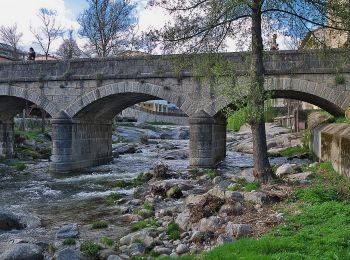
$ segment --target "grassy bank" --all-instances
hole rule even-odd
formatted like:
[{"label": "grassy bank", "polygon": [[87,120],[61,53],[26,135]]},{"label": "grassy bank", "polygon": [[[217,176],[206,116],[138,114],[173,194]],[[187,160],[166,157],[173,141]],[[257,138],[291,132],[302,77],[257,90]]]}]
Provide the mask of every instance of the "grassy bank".
[{"label": "grassy bank", "polygon": [[344,177],[335,172],[332,167],[330,162],[325,162],[316,167],[304,169],[314,173],[311,184],[306,186],[296,186],[294,194],[289,200],[280,204],[276,204],[277,209],[284,212],[285,218],[285,222],[270,232],[259,239],[253,238],[240,239],[235,242],[217,247],[209,252],[194,256],[184,256],[179,259],[206,259],[210,260],[221,259],[299,259],[350,259],[350,182]]}]

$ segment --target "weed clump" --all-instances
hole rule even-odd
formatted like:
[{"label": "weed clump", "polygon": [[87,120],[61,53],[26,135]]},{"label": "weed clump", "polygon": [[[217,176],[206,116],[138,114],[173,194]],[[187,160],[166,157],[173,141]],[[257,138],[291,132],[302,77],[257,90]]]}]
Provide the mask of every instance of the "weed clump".
[{"label": "weed clump", "polygon": [[101,248],[99,245],[90,240],[85,240],[81,245],[80,249],[84,255],[89,256],[97,256],[98,253]]},{"label": "weed clump", "polygon": [[92,229],[103,229],[108,227],[108,223],[107,222],[98,220],[99,221],[94,221],[92,224]]},{"label": "weed clump", "polygon": [[167,234],[171,240],[176,240],[180,238],[181,230],[178,224],[174,222],[170,222],[167,227]]}]

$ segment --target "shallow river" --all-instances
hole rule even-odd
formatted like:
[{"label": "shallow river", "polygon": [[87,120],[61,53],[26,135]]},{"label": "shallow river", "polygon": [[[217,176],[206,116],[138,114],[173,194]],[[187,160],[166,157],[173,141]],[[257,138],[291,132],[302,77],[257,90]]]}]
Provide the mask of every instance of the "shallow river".
[{"label": "shallow river", "polygon": [[[80,239],[99,238],[104,235],[116,239],[127,233],[127,225],[119,220],[120,210],[119,205],[106,205],[105,197],[112,192],[117,192],[131,195],[134,190],[124,190],[115,187],[116,180],[133,179],[141,172],[149,171],[157,160],[165,153],[162,147],[172,145],[172,151],[179,150],[184,151],[188,150],[188,140],[158,140],[151,141],[155,144],[143,145],[137,145],[142,152],[131,154],[124,154],[117,158],[110,164],[91,168],[86,170],[65,175],[53,175],[48,172],[48,162],[41,162],[29,165],[25,171],[19,172],[0,167],[0,208],[5,208],[29,217],[40,218],[41,225],[33,225],[33,228],[0,233],[0,251],[14,239],[21,239],[38,242],[53,243],[57,229],[64,223],[78,223],[80,227]],[[226,160],[220,165],[219,170],[223,171],[237,172],[243,168],[252,167],[252,156],[247,154],[228,152]],[[188,165],[187,159],[163,160],[168,164],[171,170],[185,171]],[[105,230],[92,231],[89,224],[96,219],[108,221],[111,225]],[[280,164],[286,161],[286,158],[276,158],[271,162]]]}]

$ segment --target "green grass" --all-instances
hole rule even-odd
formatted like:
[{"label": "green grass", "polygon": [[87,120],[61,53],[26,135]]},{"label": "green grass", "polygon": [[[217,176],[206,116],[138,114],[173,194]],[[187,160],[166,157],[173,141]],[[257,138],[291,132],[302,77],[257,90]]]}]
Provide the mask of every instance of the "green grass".
[{"label": "green grass", "polygon": [[112,247],[114,243],[115,242],[111,239],[107,237],[102,237],[101,240],[104,246],[108,247]]},{"label": "green grass", "polygon": [[138,175],[134,180],[134,187],[136,187],[142,185],[142,180],[144,173],[142,172],[138,174]]},{"label": "green grass", "polygon": [[80,249],[83,254],[89,256],[97,256],[98,253],[101,248],[99,245],[90,240],[85,240],[81,245]]},{"label": "green grass", "polygon": [[126,189],[138,187],[138,186],[142,185],[143,181],[142,181],[144,173],[142,172],[140,173],[139,173],[137,177],[132,180],[118,180],[116,183],[116,187],[121,188],[126,188]]},{"label": "green grass", "polygon": [[297,146],[293,147],[289,147],[280,151],[279,154],[284,157],[291,157],[304,154],[308,154],[309,153],[309,149],[307,147],[303,146]]},{"label": "green grass", "polygon": [[107,203],[111,204],[116,203],[114,202],[122,198],[122,195],[120,193],[112,192],[114,193],[109,193],[111,194],[107,195],[105,199],[106,199]]},{"label": "green grass", "polygon": [[337,85],[342,85],[346,83],[346,79],[345,79],[344,75],[340,74],[336,74],[335,79],[336,86]]},{"label": "green grass", "polygon": [[76,243],[75,238],[65,238],[67,239],[63,240],[62,244],[65,245],[70,246],[71,245],[75,245]]},{"label": "green grass", "polygon": [[143,206],[145,210],[146,209],[152,211],[154,211],[155,210],[154,205],[149,203],[145,203]]},{"label": "green grass", "polygon": [[145,228],[152,227],[158,227],[159,225],[156,220],[152,219],[153,220],[142,220],[136,223],[135,223],[131,226],[131,230],[133,231],[137,231]]},{"label": "green grass", "polygon": [[208,177],[208,178],[212,180],[217,176],[218,176],[217,172],[215,170],[211,169],[207,169],[205,172],[205,173]]},{"label": "green grass", "polygon": [[96,220],[98,221],[94,221],[92,224],[92,229],[103,229],[108,227],[108,223],[106,221]]},{"label": "green grass", "polygon": [[335,119],[335,123],[340,123],[338,124],[343,123],[350,124],[350,118],[342,117],[338,117],[336,118]]},{"label": "green grass", "polygon": [[0,158],[0,163],[3,164],[4,164],[11,167],[15,167],[17,171],[22,171],[26,169],[26,165],[22,162],[16,159],[12,159]]},{"label": "green grass", "polygon": [[260,182],[256,181],[252,181],[254,182],[249,182],[244,185],[245,192],[246,191],[248,191],[249,192],[253,190],[257,190],[260,186],[261,185]]},{"label": "green grass", "polygon": [[245,107],[243,107],[235,112],[234,114],[229,116],[227,122],[227,128],[228,130],[239,131],[239,130],[247,121],[249,117],[249,110]]},{"label": "green grass", "polygon": [[[18,129],[15,129],[15,134],[23,137],[27,140],[32,140],[36,142],[40,142],[49,141],[49,136],[47,132],[43,133],[39,130],[34,130],[22,131]],[[43,137],[44,135],[44,139]]]},{"label": "green grass", "polygon": [[116,183],[116,187],[121,188],[130,188],[134,187],[134,183],[133,181],[125,180],[118,180]]},{"label": "green grass", "polygon": [[170,239],[172,240],[176,240],[180,238],[181,232],[179,225],[174,222],[170,222],[167,227],[167,233]]},{"label": "green grass", "polygon": [[284,211],[285,220],[284,224],[276,227],[269,233],[258,239],[252,238],[247,238],[241,239],[229,244],[219,246],[208,252],[203,252],[201,255],[180,257],[180,259],[228,260],[235,259],[255,260],[266,259],[312,259],[316,260],[321,259],[350,259],[350,181],[343,176],[334,171],[330,162],[325,162],[315,167],[306,168],[315,173],[310,186],[301,186],[297,190],[293,199],[279,211]]}]

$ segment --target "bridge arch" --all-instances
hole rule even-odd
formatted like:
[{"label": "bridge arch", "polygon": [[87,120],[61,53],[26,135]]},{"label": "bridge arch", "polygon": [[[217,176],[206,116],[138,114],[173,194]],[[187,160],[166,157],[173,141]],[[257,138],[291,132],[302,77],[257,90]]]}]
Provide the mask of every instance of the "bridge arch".
[{"label": "bridge arch", "polygon": [[[67,107],[66,112],[72,118],[106,119],[110,120],[124,109],[138,103],[150,100],[161,99],[166,100],[176,105],[181,109],[186,100],[185,98],[173,90],[157,85],[149,83],[142,83],[134,81],[124,81],[103,86],[89,92],[77,99]],[[190,116],[190,111],[183,109],[183,112]]]},{"label": "bridge arch", "polygon": [[[343,91],[335,90],[323,84],[301,79],[285,78],[267,78],[265,82],[265,90],[271,93],[273,98],[285,98],[303,101],[317,106],[323,109],[333,115],[336,116],[344,115],[345,111],[350,105],[350,100],[347,94]],[[205,110],[209,115],[214,116],[230,104],[224,97],[220,97],[208,105]]]},{"label": "bridge arch", "polygon": [[4,85],[0,85],[0,100],[2,100],[0,107],[0,118],[2,110],[6,110],[9,114],[8,117],[12,117],[21,111],[24,108],[19,103],[24,101],[28,101],[38,106],[43,109],[52,117],[58,113],[59,111],[54,103],[53,103],[44,96],[39,93],[35,92],[29,91],[25,88],[16,86]]}]

